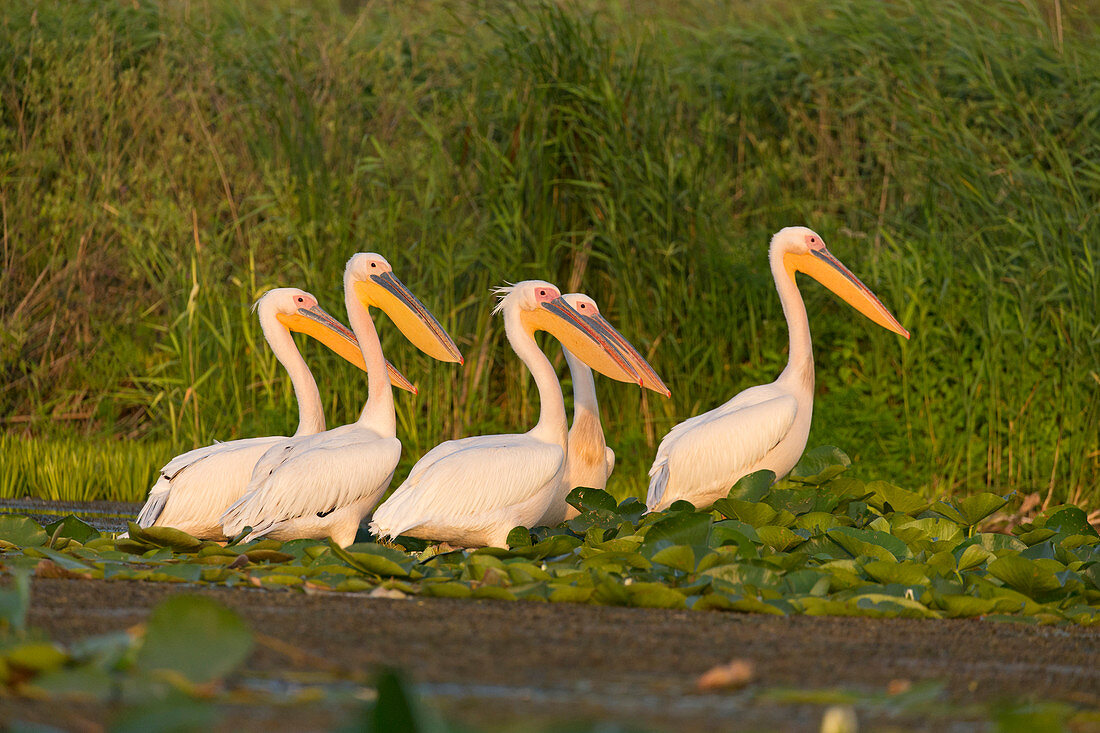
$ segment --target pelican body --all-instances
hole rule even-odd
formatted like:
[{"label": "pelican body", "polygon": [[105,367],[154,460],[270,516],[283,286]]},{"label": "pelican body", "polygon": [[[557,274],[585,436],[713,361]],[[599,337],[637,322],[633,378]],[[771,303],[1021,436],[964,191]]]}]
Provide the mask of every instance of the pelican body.
[{"label": "pelican body", "polygon": [[420,349],[437,360],[462,363],[460,351],[435,318],[394,275],[386,259],[374,253],[358,253],[347,262],[344,278],[346,308],[368,374],[368,398],[356,422],[313,435],[284,439],[269,447],[255,464],[244,494],[221,515],[222,532],[232,538],[249,528],[246,541],[266,536],[280,540],[330,537],[343,547],[352,543],[362,518],[373,508],[387,488],[400,457],[401,445],[396,436],[396,421],[391,386],[378,335],[367,307],[378,307],[392,319],[404,335]]},{"label": "pelican body", "polygon": [[701,509],[726,496],[733,483],[745,475],[768,468],[779,478],[789,473],[803,453],[810,430],[815,379],[811,340],[806,310],[794,277],[798,271],[813,277],[878,325],[908,338],[909,333],[864,284],[830,253],[819,235],[805,227],[787,227],[772,236],[769,254],[770,266],[789,328],[789,362],[776,381],[747,389],[719,407],[678,424],[662,440],[651,468],[646,506],[651,510],[660,510],[683,498]]},{"label": "pelican body", "polygon": [[416,463],[405,482],[375,511],[370,527],[377,536],[391,538],[401,534],[468,547],[489,545],[506,546],[507,533],[516,526],[534,526],[561,492],[566,473],[567,423],[563,396],[554,368],[533,339],[536,330],[548,331],[587,365],[612,378],[642,384],[642,379],[628,357],[577,313],[550,283],[534,280],[497,290],[502,297],[494,312],[503,314],[508,341],[535,379],[540,401],[540,419],[527,433],[479,436],[445,442],[432,449]]},{"label": "pelican body", "polygon": [[[615,465],[615,452],[605,441],[592,369],[563,346],[563,351],[570,372],[573,391],[573,419],[568,432],[566,473],[562,489],[537,524],[541,526],[555,526],[565,520],[577,516],[577,510],[565,501],[571,490],[578,487],[604,489]],[[569,293],[561,297],[592,326],[611,340],[625,354],[630,354],[629,344],[600,313],[598,306],[592,298],[582,293]],[[631,363],[642,378],[643,386],[668,396],[670,392],[656,373],[639,354]]]},{"label": "pelican body", "polygon": [[[243,494],[256,462],[269,447],[287,438],[281,436],[249,438],[218,443],[189,451],[174,458],[162,468],[136,521],[142,527],[167,526],[179,529],[199,538],[224,539],[219,518],[226,508]],[[307,333],[362,369],[364,364],[352,333],[320,307],[312,294],[296,288],[278,288],[266,292],[257,302],[255,307],[265,339],[290,377],[299,410],[299,421],[294,436],[312,435],[325,429],[325,420],[317,383],[293,341],[291,331]],[[415,392],[415,387],[390,365],[396,380],[405,388]]]}]

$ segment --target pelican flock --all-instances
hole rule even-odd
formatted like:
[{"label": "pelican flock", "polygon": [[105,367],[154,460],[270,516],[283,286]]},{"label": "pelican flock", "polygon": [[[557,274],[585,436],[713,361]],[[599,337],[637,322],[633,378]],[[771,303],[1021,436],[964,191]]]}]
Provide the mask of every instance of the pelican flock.
[{"label": "pelican flock", "polygon": [[[250,438],[218,443],[189,451],[174,458],[161,469],[137,520],[140,527],[167,526],[179,529],[199,538],[225,539],[219,519],[222,513],[243,494],[257,460],[273,445],[287,438],[275,436]],[[291,331],[308,334],[362,369],[365,365],[353,334],[320,307],[312,294],[296,288],[278,288],[266,292],[254,306],[266,341],[290,377],[299,412],[299,422],[293,437],[312,435],[325,430],[325,420],[317,383],[290,335]],[[416,388],[391,365],[387,366],[396,383],[415,394]]]},{"label": "pelican flock", "polygon": [[[513,527],[554,526],[576,514],[565,498],[574,487],[605,488],[616,462],[601,425],[594,372],[669,396],[670,390],[636,348],[602,315],[594,299],[580,292],[563,295],[552,283],[534,279],[498,289],[494,313],[502,316],[507,341],[534,378],[540,413],[534,426],[522,433],[474,436],[447,441],[425,453],[390,497],[382,502],[401,456],[391,385],[417,391],[384,357],[370,308],[384,312],[415,347],[437,360],[462,364],[462,354],[436,318],[396,276],[384,256],[359,252],[348,261],[344,275],[344,291],[351,332],[322,310],[310,293],[288,287],[267,292],[255,305],[265,337],[290,377],[299,408],[299,426],[293,436],[242,439],[201,448],[176,457],[163,468],[138,519],[141,526],[172,526],[202,538],[250,540],[265,536],[280,540],[329,537],[343,547],[353,543],[368,515],[370,533],[383,541],[406,535],[461,547],[504,546]],[[765,468],[785,477],[804,452],[810,428],[815,377],[807,313],[794,277],[798,271],[811,276],[880,326],[908,338],[909,333],[866,286],[830,253],[819,235],[804,227],[787,227],[772,237],[768,261],[789,328],[789,364],[774,382],[745,389],[723,405],[675,425],[661,441],[648,477],[647,509],[658,512],[683,499],[702,509],[723,497],[740,477]],[[326,431],[317,384],[291,338],[291,330],[312,336],[367,373],[367,399],[358,420]],[[570,426],[557,371],[533,338],[537,331],[547,332],[561,344],[573,383],[573,420]]]}]

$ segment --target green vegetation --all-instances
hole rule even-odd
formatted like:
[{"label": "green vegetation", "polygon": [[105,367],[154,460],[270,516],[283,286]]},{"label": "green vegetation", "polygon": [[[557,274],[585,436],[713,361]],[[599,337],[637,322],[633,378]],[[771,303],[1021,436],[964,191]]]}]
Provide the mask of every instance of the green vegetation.
[{"label": "green vegetation", "polygon": [[[640,495],[656,442],[671,425],[779,373],[787,336],[764,256],[771,232],[796,222],[813,227],[914,333],[909,344],[873,326],[815,283],[805,283],[820,376],[811,444],[848,445],[862,464],[926,497],[981,492],[1049,495],[1052,501],[1097,504],[1100,481],[1100,263],[1100,35],[1090,6],[857,0],[769,6],[693,2],[518,8],[486,4],[312,2],[86,3],[13,1],[0,22],[0,211],[3,221],[0,318],[0,411],[7,429],[40,438],[86,436],[94,450],[122,438],[109,495],[140,499],[158,457],[217,439],[286,432],[295,418],[289,389],[247,308],[268,286],[305,286],[338,314],[342,265],[355,250],[378,250],[442,320],[468,356],[464,369],[429,363],[382,324],[387,355],[420,384],[420,397],[397,397],[405,467],[441,439],[524,427],[532,424],[534,391],[490,314],[490,286],[536,276],[589,292],[665,378],[674,394],[667,402],[603,380],[605,428],[620,460],[610,488],[616,496]],[[304,351],[320,379],[330,425],[350,420],[366,395],[361,375],[311,344]],[[4,441],[0,489],[50,495],[57,485],[9,474],[52,448]]]},{"label": "green vegetation", "polygon": [[384,593],[391,596],[462,597],[788,614],[934,618],[978,617],[1026,622],[1100,624],[1100,536],[1077,506],[1057,506],[1015,529],[1015,536],[981,531],[980,523],[1005,505],[1008,498],[982,492],[954,502],[932,502],[885,481],[866,482],[843,476],[850,459],[833,447],[810,451],[788,479],[771,486],[774,475],[764,471],[745,478],[710,512],[696,512],[684,501],[663,512],[644,514],[644,506],[632,497],[618,503],[605,491],[576,488],[569,501],[583,513],[556,528],[514,529],[509,538],[509,547],[445,552],[437,545],[400,537],[394,546],[365,542],[343,549],[331,542],[263,540],[224,547],[169,528],[130,526],[129,538],[111,540],[71,516],[42,529],[26,517],[0,516],[0,568],[32,568],[44,559],[79,577]]}]

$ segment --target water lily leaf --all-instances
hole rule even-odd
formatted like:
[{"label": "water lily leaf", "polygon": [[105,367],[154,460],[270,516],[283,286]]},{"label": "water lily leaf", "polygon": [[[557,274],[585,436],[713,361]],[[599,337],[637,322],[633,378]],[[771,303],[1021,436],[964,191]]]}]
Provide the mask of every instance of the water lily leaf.
[{"label": "water lily leaf", "polygon": [[599,489],[587,487],[578,487],[571,490],[566,499],[567,503],[582,513],[594,510],[601,510],[607,512],[615,512],[617,504],[614,498],[606,491]]},{"label": "water lily leaf", "polygon": [[171,670],[196,683],[206,683],[222,678],[238,667],[250,653],[253,643],[251,633],[241,618],[234,612],[206,597],[186,595],[177,595],[159,604],[150,615],[144,640],[136,655],[135,664],[138,669],[148,672],[161,669]]},{"label": "water lily leaf", "polygon": [[726,498],[715,502],[714,508],[724,516],[744,522],[754,527],[758,527],[772,523],[778,514],[777,510],[765,503],[759,502],[752,502],[736,499]]},{"label": "water lily leaf", "polygon": [[37,674],[59,668],[68,658],[67,654],[56,644],[46,641],[28,641],[6,648],[0,657],[8,666],[17,668]]},{"label": "water lily leaf", "polygon": [[510,549],[520,547],[529,547],[533,545],[532,541],[531,534],[528,528],[523,526],[517,526],[512,529],[507,536],[506,543]]},{"label": "water lily leaf", "polygon": [[981,545],[976,543],[967,545],[957,557],[957,569],[960,571],[970,570],[996,558],[995,554]]},{"label": "water lily leaf", "polygon": [[0,539],[18,547],[43,546],[48,540],[49,536],[38,524],[28,517],[20,515],[0,515]]},{"label": "water lily leaf", "polygon": [[862,530],[850,527],[839,527],[828,530],[827,536],[834,541],[839,544],[853,556],[866,555],[881,560],[887,561],[904,559],[908,554],[908,549],[904,542],[894,536],[878,530]]},{"label": "water lily leaf", "polygon": [[710,514],[695,512],[677,512],[661,518],[648,528],[642,546],[651,550],[660,549],[656,544],[663,540],[670,544],[697,545],[706,545],[712,521]]},{"label": "water lily leaf", "polygon": [[126,709],[111,725],[111,733],[176,733],[180,731],[204,731],[214,729],[218,714],[213,704],[176,693],[166,698]]},{"label": "water lily leaf", "polygon": [[984,492],[960,498],[956,497],[951,502],[939,501],[932,505],[932,510],[966,527],[973,526],[1000,509],[1007,504],[1009,496],[1002,497],[988,492]]},{"label": "water lily leaf", "polygon": [[268,549],[251,549],[243,553],[251,563],[285,563],[295,559],[295,556],[284,552]]},{"label": "water lily leaf", "polygon": [[1039,527],[1029,531],[1023,532],[1018,535],[1018,539],[1026,545],[1031,546],[1045,541],[1056,535],[1057,531],[1051,528],[1045,527]]},{"label": "water lily leaf", "polygon": [[1074,506],[1065,506],[1049,512],[1044,525],[1048,529],[1052,529],[1067,535],[1085,535],[1093,537],[1100,537],[1100,533],[1088,522],[1087,515],[1081,508]]},{"label": "water lily leaf", "polygon": [[38,694],[59,698],[76,699],[86,701],[105,701],[112,693],[113,682],[109,673],[99,668],[86,666],[72,669],[56,669],[35,678],[31,686]]},{"label": "water lily leaf", "polygon": [[196,552],[203,546],[204,542],[180,530],[170,527],[163,527],[157,526],[145,528],[141,528],[135,523],[129,523],[130,538],[135,541],[142,542],[163,548],[169,548],[177,552],[188,553]]},{"label": "water lily leaf", "polygon": [[471,596],[472,592],[469,586],[463,583],[452,581],[429,583],[421,585],[421,595],[432,597],[457,598],[467,598]]},{"label": "water lily leaf", "polygon": [[695,554],[693,550],[690,546],[682,545],[673,545],[660,550],[651,556],[651,560],[656,563],[670,567],[688,573],[692,572],[696,566]]},{"label": "water lily leaf", "polygon": [[775,482],[776,476],[774,472],[764,469],[744,476],[736,482],[727,494],[727,498],[753,502],[760,502]]},{"label": "water lily leaf", "polygon": [[930,502],[914,492],[896,486],[885,481],[877,480],[869,482],[865,485],[866,490],[873,494],[865,500],[868,504],[883,512],[889,510],[915,516],[926,510],[930,506]]},{"label": "water lily leaf", "polygon": [[1011,555],[1007,555],[990,562],[987,568],[989,573],[1002,581],[1012,588],[1029,597],[1034,598],[1062,589],[1062,585],[1056,576],[1054,570],[1039,561]]},{"label": "water lily leaf", "polygon": [[373,543],[358,543],[351,545],[346,549],[342,548],[335,542],[330,539],[330,551],[350,566],[369,574],[386,577],[408,577],[410,569],[414,561],[404,553],[398,550]]},{"label": "water lily leaf", "polygon": [[638,607],[657,608],[684,608],[687,602],[684,595],[660,583],[650,582],[637,582],[625,587],[629,600],[629,605]]},{"label": "water lily leaf", "polygon": [[[757,532],[762,541],[777,552],[785,552],[794,547],[804,542],[809,536],[803,536],[785,527],[771,526],[763,526],[757,528]],[[808,535],[804,529],[799,531]]]},{"label": "water lily leaf", "polygon": [[101,533],[97,530],[74,515],[70,514],[63,518],[42,527],[49,537],[66,537],[77,541],[83,544],[91,540],[101,537]]},{"label": "water lily leaf", "polygon": [[553,589],[550,594],[548,600],[555,603],[565,602],[572,603],[586,603],[591,599],[595,592],[595,588],[564,584],[549,584]]},{"label": "water lily leaf", "polygon": [[1002,597],[984,598],[962,594],[954,594],[941,596],[937,599],[949,618],[956,618],[982,616],[992,613],[1010,613],[1020,609],[1020,604],[1011,599]]},{"label": "water lily leaf", "polygon": [[913,618],[939,618],[941,615],[917,601],[902,597],[891,596],[877,593],[861,594],[850,599],[848,603],[853,603],[860,609],[871,611],[872,615],[890,618],[896,617]]},{"label": "water lily leaf", "polygon": [[791,526],[797,528],[807,530],[815,534],[821,534],[834,527],[843,526],[840,520],[836,515],[829,512],[817,511],[813,511],[801,515],[797,517]]},{"label": "water lily leaf", "polygon": [[922,586],[927,584],[929,580],[927,571],[918,563],[905,561],[899,562],[894,562],[874,560],[864,564],[862,569],[867,575],[881,583],[888,584],[899,584],[907,586]]},{"label": "water lily leaf", "polygon": [[837,498],[826,492],[815,489],[773,489],[762,501],[777,511],[777,513],[785,511],[796,517],[814,511],[830,511],[837,502]]},{"label": "water lily leaf", "polygon": [[582,544],[582,539],[570,535],[553,535],[529,547],[516,548],[512,551],[514,555],[530,559],[547,559],[569,554]]},{"label": "water lily leaf", "polygon": [[646,505],[635,497],[628,497],[617,506],[614,511],[622,520],[628,522],[632,525],[636,524],[641,517],[646,513],[647,509]]},{"label": "water lily leaf", "polygon": [[791,472],[789,478],[793,481],[805,484],[819,486],[827,482],[849,468],[852,460],[842,451],[834,446],[819,446],[806,452]]}]

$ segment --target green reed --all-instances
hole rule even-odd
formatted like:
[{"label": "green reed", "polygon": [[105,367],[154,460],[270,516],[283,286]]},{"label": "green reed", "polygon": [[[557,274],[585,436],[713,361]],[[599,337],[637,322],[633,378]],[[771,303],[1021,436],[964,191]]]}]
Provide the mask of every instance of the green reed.
[{"label": "green reed", "polygon": [[[220,439],[291,431],[295,414],[292,395],[248,308],[265,288],[304,286],[339,316],[342,265],[355,250],[379,250],[454,336],[468,359],[465,368],[430,363],[378,318],[386,354],[421,386],[420,397],[396,397],[405,466],[442,438],[528,427],[535,419],[534,390],[489,312],[491,286],[535,276],[588,292],[670,383],[671,401],[601,378],[605,429],[620,458],[611,488],[621,495],[641,492],[656,442],[671,425],[777,375],[785,362],[786,330],[766,262],[767,237],[790,223],[811,225],[914,333],[908,344],[872,325],[811,280],[804,281],[819,374],[812,444],[834,443],[897,483],[935,493],[1012,489],[1094,502],[1100,473],[1100,348],[1097,243],[1100,239],[1100,42],[1087,9],[1021,3],[841,2],[756,8],[698,3],[525,7],[374,3],[345,14],[335,3],[70,4],[17,1],[0,28],[0,195],[4,224],[0,317],[0,415],[33,435],[121,436],[186,448]],[[366,392],[362,374],[304,339],[301,348],[320,380],[330,426],[355,418]],[[136,480],[135,498],[151,481],[151,470]]]}]

